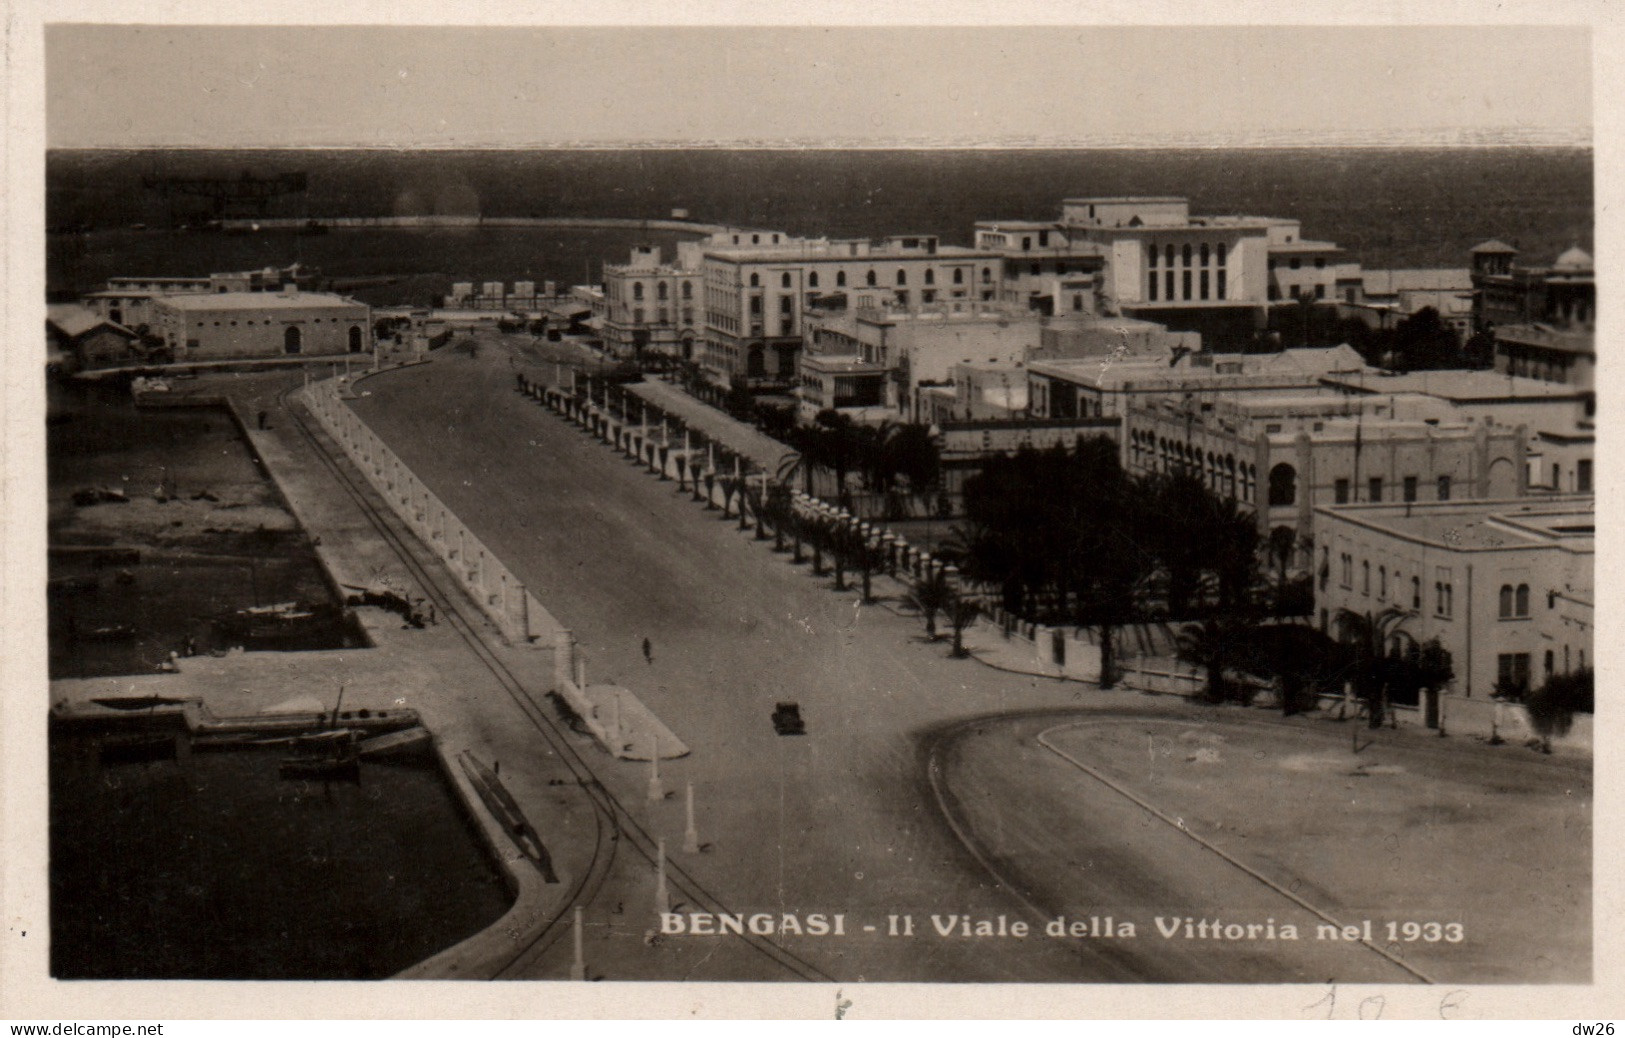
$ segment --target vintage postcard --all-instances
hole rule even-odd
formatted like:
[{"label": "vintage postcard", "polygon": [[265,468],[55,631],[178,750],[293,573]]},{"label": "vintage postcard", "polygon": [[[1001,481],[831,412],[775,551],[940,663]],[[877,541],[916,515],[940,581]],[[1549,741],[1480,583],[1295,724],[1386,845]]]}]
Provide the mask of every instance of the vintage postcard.
[{"label": "vintage postcard", "polygon": [[1597,625],[1608,548],[1598,333],[1617,326],[1597,297],[1612,197],[1615,30],[1597,6],[1460,4],[1439,22],[1307,23],[1300,8],[1040,5],[800,9],[484,7],[466,17],[422,5],[122,6],[17,6],[8,40],[8,293],[5,1000],[6,1017],[540,1017],[637,1015],[1408,1018],[1609,1017],[1611,844],[1595,677],[1618,666]]}]

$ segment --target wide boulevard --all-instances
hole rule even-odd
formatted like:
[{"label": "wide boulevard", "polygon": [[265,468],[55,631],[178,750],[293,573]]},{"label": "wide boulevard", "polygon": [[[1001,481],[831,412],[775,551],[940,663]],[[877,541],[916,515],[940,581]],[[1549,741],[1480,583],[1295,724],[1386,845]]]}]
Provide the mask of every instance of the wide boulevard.
[{"label": "wide boulevard", "polygon": [[[835,979],[1036,981],[1409,979],[1391,963],[1361,946],[1224,949],[1224,942],[1169,941],[1158,935],[1148,914],[1137,915],[1137,938],[1048,939],[1037,934],[1051,908],[1002,886],[942,817],[923,734],[950,721],[1019,711],[1165,709],[1165,702],[989,669],[976,661],[950,659],[944,642],[925,643],[921,622],[833,589],[831,577],[816,578],[620,455],[514,390],[515,351],[488,345],[475,357],[443,351],[433,363],[364,380],[354,408],[580,640],[590,681],[621,683],[640,697],[693,751],[661,769],[671,800],[646,802],[647,766],[587,753],[606,788],[647,814],[673,855],[732,912],[798,915],[844,913],[844,936],[774,936],[787,948]],[[1074,916],[1112,915],[1113,901],[1183,918],[1236,906],[1256,916],[1311,923],[1308,915],[1170,828],[1095,788],[1101,825],[1125,829],[1119,854],[1079,854],[1080,887],[1098,910],[1066,898]],[[724,950],[735,938],[654,936],[653,870],[643,872],[587,912],[622,914],[642,947],[625,958],[650,979],[792,979],[767,957]],[[995,809],[1014,838],[1100,847],[1109,830],[1080,835],[1055,830],[1018,796]],[[1014,922],[1032,927],[1028,937],[938,936],[931,917]],[[778,736],[769,720],[778,701],[797,701],[807,725],[806,736]],[[682,788],[692,782],[703,853],[684,855]],[[1075,781],[1067,763],[1029,745],[1021,750]],[[888,936],[889,916],[912,916],[913,936]],[[569,949],[563,946],[536,974],[559,977]],[[553,371],[517,355],[518,370]],[[611,979],[626,979],[613,961],[601,964]],[[958,787],[960,801],[980,794]]]}]

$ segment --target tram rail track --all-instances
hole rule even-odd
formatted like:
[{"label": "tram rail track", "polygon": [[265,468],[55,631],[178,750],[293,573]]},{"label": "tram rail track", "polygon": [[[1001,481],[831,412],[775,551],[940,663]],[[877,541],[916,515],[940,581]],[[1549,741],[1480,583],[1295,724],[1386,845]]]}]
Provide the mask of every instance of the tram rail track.
[{"label": "tram rail track", "polygon": [[[494,972],[492,979],[522,977],[569,932],[574,907],[591,905],[608,883],[622,840],[652,867],[658,854],[658,842],[619,797],[609,790],[548,710],[487,643],[483,617],[470,618],[468,604],[459,589],[444,587],[434,574],[428,551],[390,509],[375,500],[376,492],[340,449],[336,454],[322,441],[327,434],[303,412],[303,405],[294,399],[299,387],[291,387],[280,395],[280,404],[313,453],[356,504],[461,639],[546,742],[592,804],[595,826],[593,849],[586,868],[571,883],[556,913]],[[829,982],[836,980],[810,961],[760,935],[748,934],[735,936],[798,980]],[[724,903],[677,860],[666,858],[666,877],[671,888],[692,906],[719,913],[729,912]]]}]

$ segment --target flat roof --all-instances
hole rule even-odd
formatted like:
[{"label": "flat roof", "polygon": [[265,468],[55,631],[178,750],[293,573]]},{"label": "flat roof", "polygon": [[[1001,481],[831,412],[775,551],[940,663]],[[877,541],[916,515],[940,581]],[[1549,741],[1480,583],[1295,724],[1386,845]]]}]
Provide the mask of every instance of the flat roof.
[{"label": "flat roof", "polygon": [[1595,528],[1595,507],[1592,495],[1554,495],[1521,498],[1438,502],[1316,506],[1316,512],[1448,550],[1477,551],[1510,548],[1558,547],[1580,553],[1594,552]]},{"label": "flat roof", "polygon": [[1270,252],[1283,252],[1346,251],[1333,242],[1314,240],[1301,240],[1283,243],[1273,243],[1268,246]]},{"label": "flat roof", "polygon": [[1362,269],[1361,276],[1367,293],[1396,293],[1406,291],[1472,291],[1471,272],[1468,268],[1392,268],[1388,269]]},{"label": "flat roof", "polygon": [[1561,329],[1538,324],[1508,324],[1495,326],[1495,336],[1498,341],[1505,341],[1576,354],[1595,354],[1595,335],[1594,331]]},{"label": "flat roof", "polygon": [[1119,204],[1142,203],[1189,203],[1189,198],[1181,196],[1087,196],[1063,198],[1063,204]]},{"label": "flat roof", "polygon": [[802,367],[811,370],[818,370],[836,374],[885,374],[889,369],[882,365],[862,360],[861,357],[849,355],[806,355],[801,358]]},{"label": "flat roof", "polygon": [[161,299],[161,304],[188,311],[203,311],[295,309],[325,306],[340,306],[366,308],[364,304],[336,294],[301,291],[288,296],[278,292],[235,292],[173,296]]},{"label": "flat roof", "polygon": [[1020,229],[1049,230],[1064,230],[1066,225],[1053,221],[1013,220],[979,220],[974,223],[974,228],[982,230]]},{"label": "flat roof", "polygon": [[1002,258],[1002,253],[960,246],[939,244],[933,251],[918,247],[908,248],[897,247],[889,240],[884,243],[870,245],[867,251],[854,255],[830,246],[769,248],[736,246],[707,247],[702,250],[703,256],[734,260],[763,262],[812,261],[855,263],[880,259],[985,258],[989,259]]},{"label": "flat roof", "polygon": [[1573,387],[1520,376],[1512,376],[1493,371],[1448,369],[1402,373],[1375,372],[1353,375],[1332,372],[1324,377],[1325,383],[1359,392],[1375,394],[1416,393],[1457,401],[1559,400],[1580,398],[1581,394]]}]

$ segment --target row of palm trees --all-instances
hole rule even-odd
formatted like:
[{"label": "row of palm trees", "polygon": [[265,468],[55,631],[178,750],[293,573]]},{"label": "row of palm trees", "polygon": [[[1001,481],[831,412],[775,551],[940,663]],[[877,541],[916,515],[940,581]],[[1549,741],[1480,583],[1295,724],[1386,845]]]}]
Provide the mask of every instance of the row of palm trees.
[{"label": "row of palm trees", "polygon": [[876,425],[856,423],[848,415],[832,410],[820,411],[812,424],[793,427],[784,433],[787,443],[799,453],[778,475],[785,482],[799,474],[809,495],[815,495],[814,472],[821,470],[833,477],[837,497],[846,497],[849,478],[856,473],[868,490],[884,495],[903,490],[921,494],[935,488],[940,480],[940,451],[926,425],[883,421]]}]

